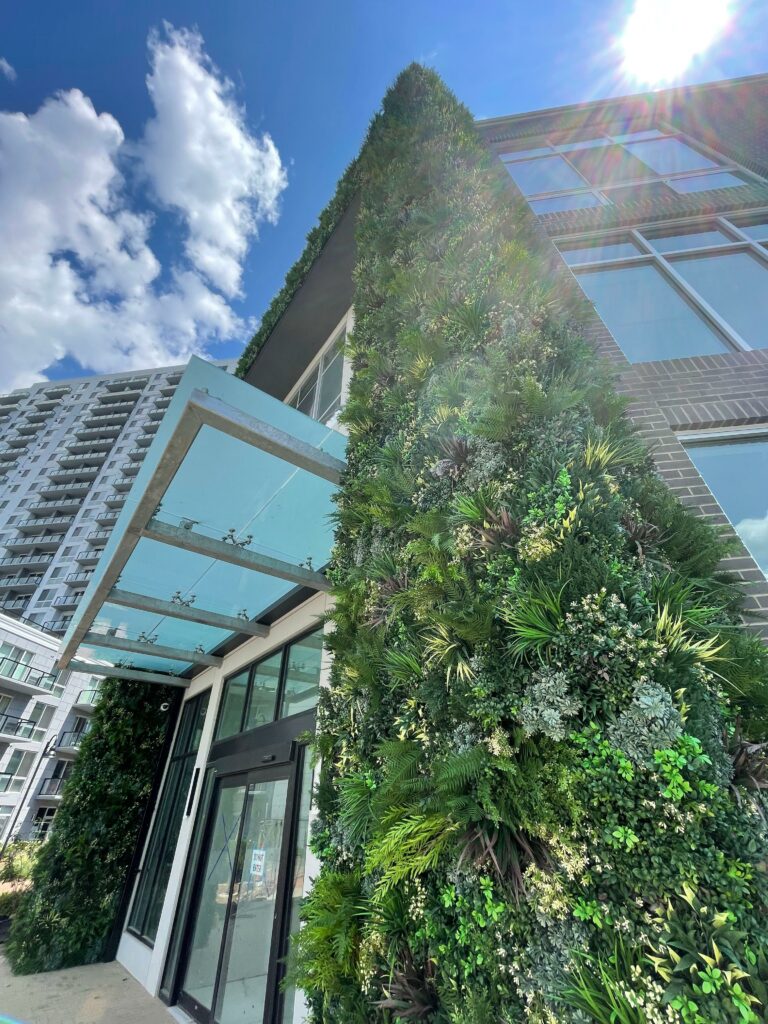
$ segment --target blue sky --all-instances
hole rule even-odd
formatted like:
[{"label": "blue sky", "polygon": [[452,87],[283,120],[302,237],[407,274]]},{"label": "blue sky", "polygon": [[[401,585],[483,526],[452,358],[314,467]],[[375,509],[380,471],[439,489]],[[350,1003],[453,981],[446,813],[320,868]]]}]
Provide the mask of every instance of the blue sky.
[{"label": "blue sky", "polygon": [[[58,0],[4,6],[0,12],[0,53],[16,74],[0,75],[0,172],[7,170],[9,160],[17,176],[0,173],[0,216],[5,188],[6,209],[25,212],[13,222],[13,236],[0,241],[13,254],[23,241],[16,266],[10,267],[5,291],[0,266],[0,344],[9,358],[0,387],[17,386],[43,373],[48,376],[127,367],[204,347],[214,358],[237,354],[302,248],[305,235],[356,152],[370,118],[396,73],[413,59],[432,65],[478,118],[522,111],[639,90],[622,76],[616,44],[632,5],[631,0],[455,3],[453,0]],[[194,244],[189,241],[203,212],[206,184],[196,181],[191,195],[174,193],[174,183],[183,171],[179,150],[162,144],[146,125],[154,120],[159,133],[180,129],[176,87],[186,71],[177,63],[174,72],[171,57],[185,56],[214,86],[225,78],[213,117],[230,113],[236,122],[230,157],[237,163],[244,151],[252,162],[246,184],[232,189],[230,206],[211,213],[211,223]],[[737,0],[730,30],[682,75],[682,82],[696,82],[768,71],[768,5]],[[57,179],[64,146],[72,145],[72,176],[83,151],[83,175],[95,174],[83,202],[97,204],[100,221],[60,231],[54,222],[38,237],[35,215],[41,189],[52,222],[69,185]],[[163,115],[147,88],[148,38],[153,31],[162,32],[153,60],[169,59],[167,80],[155,66],[158,90],[167,85],[169,100]],[[237,206],[231,243],[217,250],[215,213],[227,218]],[[56,93],[78,89],[95,110],[56,107]],[[211,188],[244,173],[216,163],[211,144],[202,139],[211,154]],[[14,301],[23,281],[34,281],[41,310]],[[197,37],[162,34],[164,21]],[[126,328],[127,318],[146,319],[146,332]],[[104,214],[105,195],[119,191],[119,199]],[[104,159],[120,178],[106,184]],[[260,204],[244,227],[244,208]],[[34,116],[47,101],[49,122]],[[69,283],[51,279],[51,264]],[[119,238],[108,237],[112,224],[119,224]],[[113,246],[103,259],[97,247]],[[275,150],[266,152],[265,132]],[[188,272],[183,286],[175,275]]]}]

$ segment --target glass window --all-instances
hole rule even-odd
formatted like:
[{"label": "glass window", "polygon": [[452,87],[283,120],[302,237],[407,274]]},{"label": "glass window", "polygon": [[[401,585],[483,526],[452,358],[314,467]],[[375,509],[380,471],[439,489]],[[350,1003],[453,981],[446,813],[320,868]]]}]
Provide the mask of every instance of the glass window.
[{"label": "glass window", "polygon": [[560,245],[559,249],[565,260],[569,265],[576,265],[591,262],[613,260],[638,255],[640,251],[634,242],[630,240],[619,240],[614,242],[603,242]]},{"label": "glass window", "polygon": [[614,141],[622,143],[629,142],[633,142],[648,139],[659,138],[663,137],[663,133],[656,129],[632,132],[627,134],[617,135],[613,136]]},{"label": "glass window", "polygon": [[560,156],[549,156],[551,157],[538,158],[518,163],[506,163],[507,170],[524,195],[529,196],[535,194],[582,187],[586,184],[579,174]]},{"label": "glass window", "polygon": [[720,172],[716,173],[682,178],[672,179],[668,182],[669,186],[679,193],[685,194],[694,192],[707,191],[722,188],[741,186],[746,182],[730,173]]},{"label": "glass window", "polygon": [[274,721],[275,707],[280,678],[282,659],[282,650],[273,655],[257,665],[254,670],[246,720],[244,727],[247,730]]},{"label": "glass window", "polygon": [[537,214],[541,214],[566,210],[594,207],[603,205],[599,199],[591,192],[574,193],[537,200],[530,201],[530,207]]},{"label": "glass window", "polygon": [[340,405],[343,379],[343,335],[324,357],[317,408],[316,418],[322,422],[329,420],[338,409]]},{"label": "glass window", "polygon": [[226,681],[216,732],[216,740],[241,732],[249,675],[249,668]]},{"label": "glass window", "polygon": [[552,151],[548,145],[540,148],[525,149],[507,152],[499,154],[501,158],[504,162],[534,157],[551,155]]},{"label": "glass window", "polygon": [[687,449],[691,459],[744,543],[763,571],[768,575],[768,438],[714,443],[688,444]]},{"label": "glass window", "polygon": [[768,221],[764,220],[756,223],[740,223],[734,220],[734,222],[744,234],[753,239],[759,241],[768,240]]},{"label": "glass window", "polygon": [[701,230],[696,230],[683,233],[668,233],[656,235],[645,232],[645,236],[658,251],[665,253],[680,250],[692,249],[714,245],[727,244],[732,241],[726,234],[717,228]]},{"label": "glass window", "polygon": [[567,141],[555,146],[554,149],[559,152],[566,152],[576,150],[586,149],[610,145],[610,140],[602,136],[592,138]]},{"label": "glass window", "polygon": [[290,645],[285,681],[279,718],[283,718],[309,710],[315,706],[318,697],[323,646],[323,634],[322,629]]},{"label": "glass window", "polygon": [[657,201],[674,195],[663,181],[648,181],[629,185],[605,187],[603,190],[607,198],[613,203],[634,202],[640,200],[648,200]]},{"label": "glass window", "polygon": [[679,258],[673,261],[674,268],[748,344],[755,348],[768,347],[768,266],[748,252],[732,252],[718,255]]},{"label": "glass window", "polygon": [[209,690],[187,701],[184,705],[160,800],[148,843],[128,925],[129,929],[152,945],[156,935],[179,833],[189,795],[189,789],[207,711],[209,698]]},{"label": "glass window", "polygon": [[597,311],[627,357],[632,362],[650,361],[721,352],[728,349],[716,334],[654,266],[645,265],[585,272],[578,275],[579,284],[594,303]]},{"label": "glass window", "polygon": [[715,167],[717,164],[677,138],[666,137],[626,143],[626,148],[651,169],[662,175]]},{"label": "glass window", "polygon": [[649,174],[649,168],[623,146],[611,144],[598,148],[590,148],[569,154],[569,158],[589,182],[594,185],[612,184],[647,178]]}]

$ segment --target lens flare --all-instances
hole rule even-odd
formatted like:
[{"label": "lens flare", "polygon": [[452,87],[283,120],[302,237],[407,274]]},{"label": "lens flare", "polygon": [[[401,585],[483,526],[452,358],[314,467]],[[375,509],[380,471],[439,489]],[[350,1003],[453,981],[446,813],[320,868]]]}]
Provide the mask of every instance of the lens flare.
[{"label": "lens flare", "polygon": [[708,50],[729,25],[733,15],[733,0],[636,0],[619,44],[623,54],[623,71],[628,78],[640,83],[655,85],[674,81],[686,70],[696,57]]}]

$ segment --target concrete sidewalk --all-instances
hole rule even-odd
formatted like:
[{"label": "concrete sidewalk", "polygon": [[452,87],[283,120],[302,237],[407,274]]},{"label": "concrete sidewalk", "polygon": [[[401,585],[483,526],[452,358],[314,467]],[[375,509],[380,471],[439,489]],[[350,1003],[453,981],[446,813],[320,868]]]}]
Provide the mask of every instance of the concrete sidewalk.
[{"label": "concrete sidewalk", "polygon": [[174,1024],[174,1018],[160,1001],[151,997],[118,963],[100,964],[14,978],[5,958],[0,955],[0,1017],[6,1015],[26,1024],[128,1024]]}]

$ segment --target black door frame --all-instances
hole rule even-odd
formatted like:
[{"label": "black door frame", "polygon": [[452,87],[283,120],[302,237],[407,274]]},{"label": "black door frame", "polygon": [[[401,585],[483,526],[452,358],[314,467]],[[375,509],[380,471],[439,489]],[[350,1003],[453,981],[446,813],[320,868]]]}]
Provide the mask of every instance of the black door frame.
[{"label": "black door frame", "polygon": [[[192,934],[199,906],[206,855],[214,827],[213,812],[223,784],[241,775],[247,788],[252,782],[283,778],[288,780],[285,817],[278,872],[278,884],[267,978],[263,1024],[279,1024],[283,1000],[280,983],[285,973],[284,958],[288,944],[294,867],[301,798],[301,782],[307,754],[305,737],[314,733],[315,714],[313,710],[213,743],[207,769],[214,774],[214,782],[208,793],[206,807],[200,807],[196,827],[204,829],[203,840],[188,861],[186,869],[194,871],[194,881],[184,906],[178,908],[174,928],[184,929],[175,969],[170,1003],[175,1002],[202,1024],[213,1024],[218,988],[234,921],[232,895],[242,865],[236,864],[230,884],[227,912],[219,955],[214,993],[210,1010],[203,1008],[182,991],[183,979],[189,959]],[[239,826],[237,851],[239,856],[247,814],[243,813]]]}]

